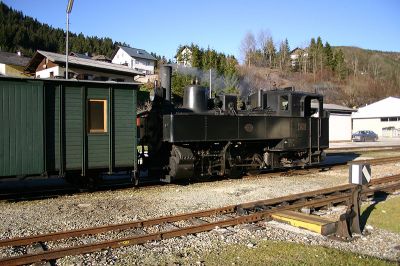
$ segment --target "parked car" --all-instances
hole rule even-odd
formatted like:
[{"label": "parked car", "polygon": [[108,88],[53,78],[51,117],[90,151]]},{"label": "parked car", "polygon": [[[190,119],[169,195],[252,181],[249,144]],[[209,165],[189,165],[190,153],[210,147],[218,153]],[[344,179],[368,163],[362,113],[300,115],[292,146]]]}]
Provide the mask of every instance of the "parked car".
[{"label": "parked car", "polygon": [[355,142],[362,142],[371,141],[375,141],[378,139],[378,135],[374,132],[369,130],[361,130],[352,134],[352,141]]}]

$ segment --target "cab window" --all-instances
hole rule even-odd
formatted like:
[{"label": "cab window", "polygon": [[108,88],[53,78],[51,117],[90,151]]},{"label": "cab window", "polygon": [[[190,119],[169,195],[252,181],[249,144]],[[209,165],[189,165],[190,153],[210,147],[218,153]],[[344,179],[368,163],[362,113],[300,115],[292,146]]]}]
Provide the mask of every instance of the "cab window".
[{"label": "cab window", "polygon": [[289,108],[289,99],[288,95],[284,95],[280,96],[280,110],[285,111],[287,111]]}]

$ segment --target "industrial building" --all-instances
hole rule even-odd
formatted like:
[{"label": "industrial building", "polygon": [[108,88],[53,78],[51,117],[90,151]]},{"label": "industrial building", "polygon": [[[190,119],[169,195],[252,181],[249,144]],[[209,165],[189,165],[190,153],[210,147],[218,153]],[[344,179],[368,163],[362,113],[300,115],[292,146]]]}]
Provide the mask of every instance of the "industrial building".
[{"label": "industrial building", "polygon": [[352,118],[353,128],[353,132],[361,130],[371,130],[378,134],[378,136],[383,137],[400,137],[400,98],[394,97],[389,97],[358,109],[358,112],[353,113]]}]

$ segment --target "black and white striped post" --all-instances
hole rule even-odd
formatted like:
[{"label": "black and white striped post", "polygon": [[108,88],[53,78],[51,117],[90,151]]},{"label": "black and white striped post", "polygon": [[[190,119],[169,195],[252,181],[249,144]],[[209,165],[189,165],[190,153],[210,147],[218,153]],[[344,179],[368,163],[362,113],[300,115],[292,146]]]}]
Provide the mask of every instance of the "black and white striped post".
[{"label": "black and white striped post", "polygon": [[349,171],[349,183],[360,185],[364,185],[368,184],[371,180],[371,168],[369,164],[361,163],[355,163],[357,162],[350,164]]},{"label": "black and white striped post", "polygon": [[362,186],[368,184],[371,180],[371,168],[369,164],[355,162],[350,164],[349,171],[349,183],[356,185],[352,192],[351,198],[348,203],[348,208],[344,214],[340,215],[339,220],[337,224],[337,228],[336,235],[343,239],[351,239],[354,233],[361,234],[360,221],[360,210],[361,196]]}]

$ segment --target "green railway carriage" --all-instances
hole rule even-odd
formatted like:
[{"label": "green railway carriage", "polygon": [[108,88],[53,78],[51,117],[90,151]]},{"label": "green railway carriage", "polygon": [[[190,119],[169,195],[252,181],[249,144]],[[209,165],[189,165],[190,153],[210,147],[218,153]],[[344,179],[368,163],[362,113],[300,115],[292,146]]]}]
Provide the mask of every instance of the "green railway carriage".
[{"label": "green railway carriage", "polygon": [[137,153],[136,108],[138,83],[99,82],[66,80],[23,79],[0,77],[0,177],[13,177],[57,174],[61,176],[88,176],[94,173],[127,170],[132,174],[137,170]]}]

